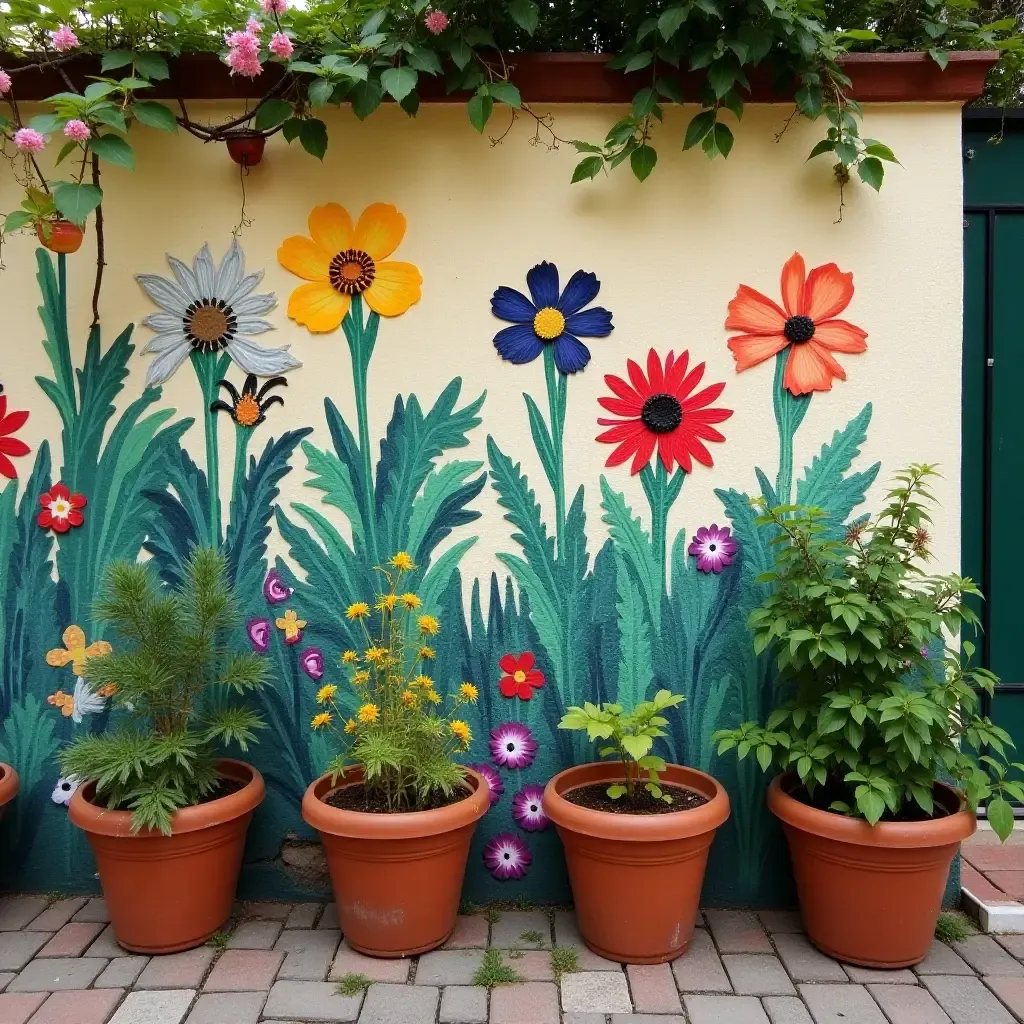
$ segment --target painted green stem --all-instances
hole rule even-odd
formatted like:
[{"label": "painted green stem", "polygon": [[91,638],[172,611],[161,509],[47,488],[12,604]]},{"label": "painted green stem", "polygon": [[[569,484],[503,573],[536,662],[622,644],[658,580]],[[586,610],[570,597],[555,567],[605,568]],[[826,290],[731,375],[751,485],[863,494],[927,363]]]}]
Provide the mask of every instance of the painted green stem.
[{"label": "painted green stem", "polygon": [[567,393],[567,377],[557,369],[554,360],[554,346],[549,344],[544,347],[544,360],[545,376],[549,409],[549,418],[554,456],[555,480],[553,486],[555,505],[556,548],[559,558],[563,553],[563,537],[565,521],[565,496],[563,443]]},{"label": "painted green stem", "polygon": [[235,454],[231,496],[232,521],[236,518],[236,510],[245,486],[247,466],[247,451],[253,428],[236,424],[235,435]]},{"label": "painted green stem", "polygon": [[650,463],[641,470],[640,477],[651,511],[651,541],[653,550],[659,569],[662,595],[666,592],[667,570],[667,522],[669,513],[681,490],[686,474],[681,468],[677,469],[671,478],[657,453],[654,458],[655,468],[652,472]]},{"label": "painted green stem", "polygon": [[193,352],[191,357],[202,391],[207,470],[207,480],[209,495],[209,540],[218,549],[222,542],[220,489],[219,478],[219,458],[217,412],[210,408],[218,395],[218,381],[226,368],[226,362],[218,358],[216,354]]},{"label": "painted green stem", "polygon": [[774,411],[780,439],[780,451],[779,468],[776,483],[776,494],[779,504],[789,504],[791,500],[793,477],[793,448],[795,434],[805,415],[810,402],[810,395],[793,396],[784,386],[785,367],[790,353],[788,347],[778,354],[776,358],[774,381]]}]

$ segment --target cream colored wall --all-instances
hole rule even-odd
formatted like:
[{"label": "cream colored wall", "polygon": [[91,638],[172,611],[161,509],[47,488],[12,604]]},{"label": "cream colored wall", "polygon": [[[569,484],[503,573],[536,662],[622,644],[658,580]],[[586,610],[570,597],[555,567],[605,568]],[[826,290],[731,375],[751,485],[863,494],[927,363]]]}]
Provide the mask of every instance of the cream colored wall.
[{"label": "cream colored wall", "polygon": [[[870,497],[877,506],[888,472],[911,460],[938,461],[944,473],[934,549],[944,569],[959,563],[961,264],[960,109],[950,104],[879,106],[869,109],[863,131],[890,144],[903,164],[890,170],[880,196],[859,185],[849,188],[842,223],[836,222],[838,197],[824,159],[804,162],[822,127],[796,123],[775,143],[788,109],[774,106],[748,107],[731,159],[712,163],[678,148],[687,113],[672,112],[658,135],[659,166],[641,186],[625,170],[592,184],[569,185],[575,154],[568,145],[553,153],[528,143],[534,131],[523,117],[499,146],[471,130],[462,106],[428,105],[415,120],[390,107],[361,124],[346,111],[329,116],[330,146],[323,165],[277,135],[246,182],[248,225],[240,235],[249,269],[266,268],[263,290],[275,290],[280,304],[269,316],[278,330],[258,339],[267,344],[289,343],[305,365],[290,375],[284,410],[273,408],[257,442],[292,426],[313,425],[316,444],[329,445],[321,408],[326,394],[353,415],[349,358],[343,335],[313,336],[286,318],[287,297],[299,281],[276,262],[276,247],[289,234],[304,233],[309,208],[333,200],[356,214],[373,200],[395,203],[408,219],[408,233],[395,258],[416,262],[424,273],[423,298],[406,316],[383,322],[370,373],[371,430],[381,437],[398,391],[430,403],[453,376],[462,375],[466,399],[487,388],[484,422],[460,457],[485,459],[486,433],[525,468],[546,510],[551,502],[528,430],[521,392],[528,389],[545,406],[542,360],[520,368],[500,361],[490,341],[501,324],[490,313],[489,296],[499,283],[525,288],[524,272],[544,258],[556,262],[565,278],[578,267],[596,271],[602,286],[598,302],[613,311],[616,328],[610,338],[590,340],[593,363],[570,381],[566,448],[567,494],[585,482],[592,555],[602,532],[597,481],[610,447],[594,441],[603,373],[623,374],[626,357],[681,347],[708,364],[707,380],[728,382],[720,403],[734,409],[712,471],[698,466],[673,510],[670,533],[724,518],[713,487],[755,488],[755,464],[774,478],[778,450],[771,403],[772,363],[736,375],[723,328],[727,304],[741,281],[777,297],[780,266],[797,249],[810,267],[833,260],[854,274],[856,294],[845,316],[869,332],[867,353],[840,357],[849,379],[814,399],[795,441],[798,471],[869,400],[875,407],[863,466],[882,459],[883,472]],[[136,272],[168,273],[164,252],[189,260],[205,240],[221,258],[240,213],[239,173],[222,147],[142,129],[132,132],[139,158],[136,172],[106,169],[107,261],[101,310],[106,344],[127,324],[155,310],[132,278]],[[32,379],[48,370],[36,308],[34,238],[17,236],[5,247],[0,286],[4,328],[0,376],[14,408],[31,407],[32,416],[20,435],[32,445],[60,437],[57,415]],[[464,578],[491,572],[497,550],[515,550],[490,487],[478,498],[480,543],[461,562]],[[85,346],[94,253],[90,240],[69,262],[73,351]],[[597,139],[618,115],[609,107],[554,107],[558,135]],[[165,387],[164,402],[189,415],[202,415],[198,385],[187,363]],[[625,488],[635,514],[648,515],[639,483],[624,466],[607,471],[615,488]],[[300,456],[283,486],[281,502],[313,500]],[[122,398],[126,404],[140,393],[148,357],[138,354],[151,332],[140,327],[134,370]],[[201,419],[186,440],[203,465]],[[18,201],[5,174],[0,209],[11,209]],[[225,111],[213,107],[193,112],[214,120]]]}]

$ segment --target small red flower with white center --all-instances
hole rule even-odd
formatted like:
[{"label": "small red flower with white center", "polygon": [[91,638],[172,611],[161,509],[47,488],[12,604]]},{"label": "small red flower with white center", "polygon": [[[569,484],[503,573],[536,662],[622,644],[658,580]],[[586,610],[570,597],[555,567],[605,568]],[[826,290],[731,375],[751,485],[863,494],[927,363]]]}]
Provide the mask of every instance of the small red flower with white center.
[{"label": "small red flower with white center", "polygon": [[81,510],[87,503],[86,497],[80,494],[72,494],[63,483],[58,482],[52,486],[50,490],[42,494],[39,499],[42,510],[37,517],[37,524],[44,529],[51,529],[58,533],[66,533],[70,528],[82,526],[84,519]]},{"label": "small red flower with white center", "polygon": [[534,689],[542,687],[545,681],[544,674],[535,668],[535,656],[530,652],[523,652],[519,655],[505,654],[499,661],[500,668],[505,673],[499,682],[499,689],[503,696],[510,698],[518,696],[522,700],[532,699]]}]

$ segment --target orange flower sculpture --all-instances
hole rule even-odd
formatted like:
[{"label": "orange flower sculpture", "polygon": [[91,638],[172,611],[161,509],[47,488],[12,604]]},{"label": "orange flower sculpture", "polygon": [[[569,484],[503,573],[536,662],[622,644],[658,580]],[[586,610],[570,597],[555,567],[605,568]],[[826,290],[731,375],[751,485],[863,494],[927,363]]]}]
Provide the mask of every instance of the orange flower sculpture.
[{"label": "orange flower sculpture", "polygon": [[854,293],[853,273],[842,273],[834,262],[820,266],[807,273],[802,255],[795,253],[783,267],[781,278],[782,306],[747,285],[740,285],[734,298],[730,301],[726,329],[744,332],[731,338],[728,343],[739,373],[789,348],[783,384],[794,395],[831,390],[833,379],[846,380],[846,372],[831,353],[860,353],[866,350],[866,332],[845,320],[834,318],[848,306]]},{"label": "orange flower sculpture", "polygon": [[422,275],[416,265],[387,259],[401,243],[406,230],[406,219],[393,205],[378,203],[367,206],[354,227],[348,211],[336,202],[313,208],[308,219],[310,237],[294,236],[285,239],[278,250],[278,261],[288,270],[309,282],[296,288],[289,298],[287,315],[316,334],[337,330],[349,309],[353,296],[360,295],[373,312],[390,317],[405,313],[421,296]]}]

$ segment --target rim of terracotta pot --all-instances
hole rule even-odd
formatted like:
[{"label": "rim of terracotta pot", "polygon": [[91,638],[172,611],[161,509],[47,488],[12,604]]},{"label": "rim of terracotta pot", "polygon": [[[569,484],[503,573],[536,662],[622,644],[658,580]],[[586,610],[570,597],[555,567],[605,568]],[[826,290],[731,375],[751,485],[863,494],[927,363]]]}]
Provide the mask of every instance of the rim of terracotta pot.
[{"label": "rim of terracotta pot", "polygon": [[0,762],[0,798],[0,806],[9,802],[17,795],[20,790],[20,778],[16,770],[10,765],[6,763]]},{"label": "rim of terracotta pot", "polygon": [[467,781],[472,788],[465,799],[440,808],[391,814],[355,811],[333,807],[324,801],[334,791],[363,782],[363,766],[354,766],[347,770],[344,777],[333,781],[332,773],[328,772],[312,782],[305,792],[301,807],[302,817],[310,826],[323,833],[348,838],[371,839],[414,839],[447,832],[475,823],[486,813],[490,806],[489,788],[485,779],[475,771],[467,768]]},{"label": "rim of terracotta pot", "polygon": [[682,765],[669,764],[661,775],[662,781],[694,790],[707,798],[708,802],[698,807],[678,812],[644,815],[620,814],[581,807],[565,799],[565,794],[588,784],[621,782],[625,779],[618,762],[594,762],[566,769],[554,776],[546,785],[543,797],[543,811],[556,825],[597,838],[641,842],[673,840],[701,834],[719,827],[728,819],[730,812],[729,798],[723,786],[710,775]]},{"label": "rim of terracotta pot", "polygon": [[[261,773],[248,763],[232,759],[222,759],[217,762],[218,774],[243,784],[241,789],[227,796],[177,810],[172,817],[172,835],[193,832],[228,822],[254,810],[264,800],[265,784]],[[90,802],[95,790],[95,780],[89,780],[77,789],[69,804],[69,816],[74,824],[86,831],[101,835],[129,838],[150,837],[165,838],[162,833],[148,829],[131,832],[131,811],[111,810]]]},{"label": "rim of terracotta pot", "polygon": [[769,787],[767,801],[769,809],[783,822],[795,828],[826,838],[862,846],[902,848],[916,848],[948,845],[962,841],[974,833],[977,826],[976,815],[968,809],[964,796],[952,787],[938,781],[934,784],[948,795],[948,805],[957,807],[956,811],[942,818],[913,822],[879,822],[873,826],[862,820],[812,807],[793,797],[787,790],[800,784],[795,773],[784,773],[775,777]]}]

